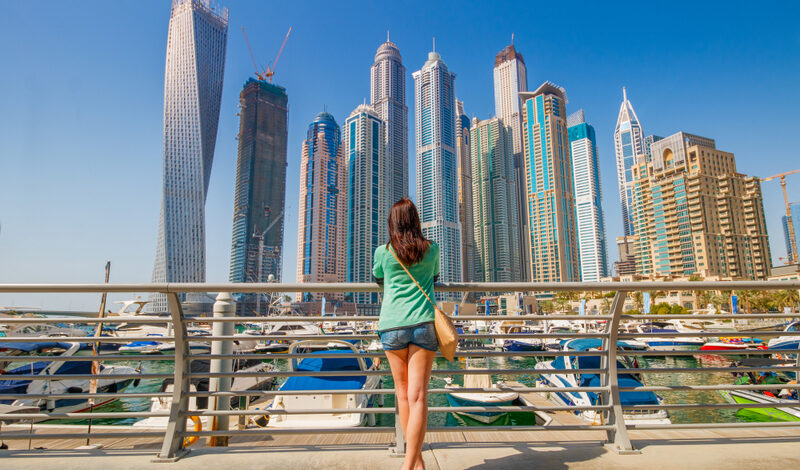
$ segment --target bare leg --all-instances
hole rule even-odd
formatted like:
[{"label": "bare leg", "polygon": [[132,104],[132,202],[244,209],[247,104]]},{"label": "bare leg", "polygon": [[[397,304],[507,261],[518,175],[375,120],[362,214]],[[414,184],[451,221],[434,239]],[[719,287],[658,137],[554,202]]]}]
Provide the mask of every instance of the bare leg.
[{"label": "bare leg", "polygon": [[412,344],[408,350],[408,393],[407,397],[409,409],[408,414],[408,421],[404,432],[406,439],[406,455],[403,466],[403,470],[416,470],[424,467],[421,452],[426,430],[428,408],[427,391],[435,352],[429,351]]},{"label": "bare leg", "polygon": [[408,358],[409,348],[399,350],[395,350],[385,351],[391,370],[394,383],[395,393],[395,402],[399,419],[404,436],[406,435],[409,415],[408,388]]}]

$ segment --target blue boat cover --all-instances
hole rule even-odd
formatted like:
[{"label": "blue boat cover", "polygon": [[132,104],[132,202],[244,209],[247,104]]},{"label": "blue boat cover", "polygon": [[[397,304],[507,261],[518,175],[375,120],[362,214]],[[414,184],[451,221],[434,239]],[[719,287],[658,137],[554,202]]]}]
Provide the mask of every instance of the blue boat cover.
[{"label": "blue boat cover", "polygon": [[[366,380],[365,376],[332,376],[325,377],[303,376],[290,377],[280,388],[281,391],[312,390],[361,390]],[[360,371],[361,367],[357,358],[335,358],[313,357],[301,360],[297,367],[297,371]],[[341,351],[316,351],[312,355],[341,354]],[[371,367],[371,359],[364,359],[366,366]]]},{"label": "blue boat cover", "polygon": [[[18,394],[25,393],[31,380],[25,379],[26,376],[37,375],[51,363],[49,362],[40,361],[21,366],[5,372],[1,377],[6,378],[0,381],[0,394]],[[65,374],[91,374],[91,361],[77,361],[75,362],[66,362],[59,368],[54,376],[55,377]],[[10,403],[14,400],[0,400],[0,403]],[[7,378],[11,376],[16,378]]]},{"label": "blue boat cover", "polygon": [[[561,341],[561,348],[578,351],[586,351],[592,349],[602,348],[602,338],[582,338],[580,339],[569,339]],[[634,350],[639,349],[645,349],[642,346],[634,345],[622,340],[617,340],[617,349],[630,349]]]},{"label": "blue boat cover", "polygon": [[[655,393],[651,392],[624,391],[620,393],[620,399],[622,406],[641,405],[658,405],[658,399]],[[591,356],[582,356],[578,358],[578,367],[585,369],[596,369],[601,367],[601,357]],[[578,385],[582,387],[597,387],[602,386],[599,374],[580,374],[580,380]],[[618,379],[619,387],[639,387],[644,385],[631,374],[619,374]],[[587,392],[592,402],[596,404],[597,398],[597,394],[592,392]],[[624,369],[625,366],[618,362],[618,369]]]},{"label": "blue boat cover", "polygon": [[26,343],[4,342],[0,344],[0,351],[5,350],[17,350],[25,352],[31,352],[40,351],[46,349],[56,348],[67,349],[71,347],[71,343],[55,342],[42,342]]}]

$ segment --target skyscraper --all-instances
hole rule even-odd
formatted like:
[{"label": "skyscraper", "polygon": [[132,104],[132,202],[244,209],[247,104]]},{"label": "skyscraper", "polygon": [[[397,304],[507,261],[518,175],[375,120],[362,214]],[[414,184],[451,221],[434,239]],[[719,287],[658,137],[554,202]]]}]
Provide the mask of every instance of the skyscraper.
[{"label": "skyscraper", "polygon": [[623,221],[624,235],[628,236],[634,234],[633,221],[633,210],[632,188],[633,182],[632,169],[638,156],[647,153],[644,144],[642,127],[632,105],[628,99],[625,88],[623,86],[623,99],[618,116],[614,136],[617,170]]},{"label": "skyscraper", "polygon": [[[309,126],[306,140],[303,141],[300,174],[300,184],[297,283],[325,282],[341,283],[346,281],[346,173],[341,138],[340,129],[333,116],[326,112],[321,112]],[[323,296],[332,299],[342,300],[344,296],[338,293],[305,295],[306,299]]]},{"label": "skyscraper", "polygon": [[387,33],[387,41],[378,48],[371,70],[371,104],[377,113],[379,118],[386,123],[386,180],[388,185],[386,198],[387,210],[396,202],[409,194],[408,142],[408,109],[406,103],[406,70],[402,63],[402,58],[396,45],[389,41]]},{"label": "skyscraper", "polygon": [[474,204],[474,228],[476,248],[476,282],[510,282],[519,280],[521,267],[519,252],[520,252],[517,227],[517,212],[514,171],[513,146],[510,130],[499,118],[495,117],[489,120],[480,121],[474,118],[471,130],[471,144],[473,196]]},{"label": "skyscraper", "polygon": [[529,253],[530,259],[530,280],[534,282],[565,281],[579,281],[578,250],[576,238],[573,183],[566,122],[566,93],[564,89],[550,82],[545,82],[536,91],[520,93],[523,103],[523,130],[526,173]]},{"label": "skyscraper", "polygon": [[[461,231],[458,208],[458,172],[456,154],[456,109],[454,89],[455,75],[450,72],[438,53],[430,52],[427,60],[421,69],[413,74],[415,85],[415,123],[417,204],[420,212],[423,234],[440,245],[440,281],[445,282],[460,282],[462,277]],[[459,295],[436,295],[440,298],[457,298]]]},{"label": "skyscraper", "polygon": [[[377,246],[388,241],[386,201],[387,189],[385,174],[385,138],[386,126],[371,106],[360,105],[350,115],[345,122],[343,140],[347,172],[347,185],[346,278],[348,282],[373,282],[372,271],[373,254]],[[378,293],[353,293],[353,300],[358,303],[378,303]]]},{"label": "skyscraper", "polygon": [[[159,222],[156,256],[153,273],[153,282],[205,282],[205,219],[204,206],[209,184],[216,139],[222,90],[227,37],[228,9],[212,7],[208,1],[194,0],[173,0],[169,25],[165,72],[163,128],[163,189]],[[169,305],[164,294],[154,294],[148,307],[150,311],[166,311]]]},{"label": "skyscraper", "polygon": [[731,277],[737,279],[766,279],[770,273],[771,261],[759,179],[736,172],[734,154],[716,149],[715,140],[681,132],[651,144],[652,161],[647,162],[645,156],[640,156],[633,168],[633,195],[636,207],[634,215],[634,245],[637,275],[654,277],[679,277],[691,275]]},{"label": "skyscraper", "polygon": [[598,155],[594,128],[585,121],[584,111],[580,110],[567,117],[567,130],[570,144],[576,209],[577,239],[578,243],[581,281],[588,282],[596,282],[608,275],[608,265],[603,213],[601,202],[601,192]]},{"label": "skyscraper", "polygon": [[[795,234],[795,243],[800,243],[800,202],[790,204],[790,212],[792,219],[792,223]],[[785,214],[781,218],[784,234],[788,262],[794,259],[791,241],[788,218]]]},{"label": "skyscraper", "polygon": [[[264,81],[249,78],[240,94],[240,124],[231,252],[230,282],[266,282],[271,274],[279,281],[281,276],[284,224],[287,145],[288,97],[284,88]],[[256,295],[243,295],[238,305],[240,312],[248,314],[267,306],[256,301]]]},{"label": "skyscraper", "polygon": [[[525,162],[523,148],[522,123],[522,107],[519,93],[527,91],[527,69],[523,58],[511,43],[496,55],[493,72],[494,80],[495,114],[510,130],[515,173],[516,205],[518,212],[517,228],[518,232],[517,237],[520,241],[521,247],[525,247],[520,252],[520,262],[523,267],[529,266],[529,247],[526,247],[528,239],[527,226],[527,198],[525,180]],[[528,279],[529,271],[526,267],[520,274],[520,280]]]},{"label": "skyscraper", "polygon": [[470,142],[470,121],[463,108],[463,102],[456,100],[456,115],[457,163],[459,174],[459,187],[458,191],[459,209],[459,219],[461,223],[462,233],[461,249],[462,253],[462,279],[466,282],[475,281],[475,247],[473,209],[473,191]]}]

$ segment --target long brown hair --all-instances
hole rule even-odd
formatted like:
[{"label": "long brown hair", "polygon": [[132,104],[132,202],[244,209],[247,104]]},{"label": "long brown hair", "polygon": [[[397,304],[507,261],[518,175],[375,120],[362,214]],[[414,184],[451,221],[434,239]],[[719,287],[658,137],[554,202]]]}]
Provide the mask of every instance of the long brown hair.
[{"label": "long brown hair", "polygon": [[388,219],[388,227],[390,238],[389,243],[403,264],[409,266],[420,262],[423,258],[432,243],[423,236],[418,212],[414,204],[407,198],[402,198],[391,207]]}]

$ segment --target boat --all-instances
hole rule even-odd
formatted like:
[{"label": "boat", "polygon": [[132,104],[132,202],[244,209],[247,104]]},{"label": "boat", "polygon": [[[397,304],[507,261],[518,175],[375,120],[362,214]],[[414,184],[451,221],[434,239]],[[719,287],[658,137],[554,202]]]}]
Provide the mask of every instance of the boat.
[{"label": "boat", "polygon": [[[601,356],[560,356],[551,361],[539,362],[534,366],[541,374],[536,387],[601,387],[601,378],[600,374],[582,373],[553,373],[547,371],[563,369],[601,369]],[[560,406],[594,406],[598,404],[599,396],[596,392],[547,392],[551,400]],[[643,410],[627,411],[623,410],[625,420],[631,424],[671,424],[666,410]],[[622,406],[649,405],[660,405],[664,403],[654,392],[624,391],[619,394]],[[602,348],[602,340],[597,337],[565,340],[561,346],[564,351],[586,351]],[[619,387],[641,387],[644,383],[634,374],[622,372],[628,365],[618,360],[617,365],[621,372],[618,377]],[[575,411],[585,421],[595,424],[602,424],[602,414],[594,410]],[[617,341],[617,348],[624,350],[637,349],[624,341]],[[626,363],[629,358],[624,356]]]},{"label": "boat", "polygon": [[[315,350],[317,345],[328,345],[330,340],[300,340],[292,344],[289,352],[293,354],[302,349],[310,349],[314,351],[301,360],[294,358],[290,360],[290,370],[304,372],[353,371],[355,375],[341,376],[290,376],[279,388],[279,392],[265,409],[271,411],[312,409],[353,410],[345,413],[285,414],[270,414],[266,427],[283,428],[311,428],[315,429],[364,426],[365,423],[374,424],[374,415],[358,411],[372,406],[375,395],[368,393],[381,387],[381,377],[376,375],[359,375],[358,372],[378,370],[379,360],[372,361],[368,358],[339,358],[325,357],[330,354],[341,354],[343,351]],[[348,393],[327,394],[323,392],[316,395],[293,393],[307,390],[334,391],[348,391]],[[356,346],[346,341],[340,341],[338,346],[354,353],[358,353]]]},{"label": "boat", "polygon": [[[796,381],[771,372],[757,374],[752,372],[741,373],[733,371],[733,375],[737,378],[734,385],[769,384],[774,384],[776,388],[768,390],[720,390],[719,394],[728,402],[734,404],[752,404],[756,403],[770,405],[763,408],[746,408],[747,412],[757,415],[765,420],[800,421],[800,406],[797,389],[782,388],[786,385],[797,385]],[[776,366],[785,365],[786,361],[767,358],[745,358],[734,366],[755,367]],[[776,408],[775,405],[794,405],[792,406]]]},{"label": "boat", "polygon": [[767,350],[767,345],[763,344],[762,340],[755,338],[730,336],[732,337],[722,337],[717,341],[709,341],[699,348],[702,351],[727,350]]},{"label": "boat", "polygon": [[[700,349],[705,342],[704,338],[696,337],[683,337],[666,336],[662,337],[643,337],[638,339],[647,345],[649,349],[656,351],[669,351],[696,350]],[[636,333],[645,333],[649,334],[658,333],[665,333],[672,334],[680,332],[670,323],[663,322],[646,322],[648,323],[635,324],[631,325]]]},{"label": "boat", "polygon": [[[288,351],[291,345],[299,340],[292,338],[296,336],[322,336],[324,333],[321,328],[313,323],[306,321],[294,321],[290,322],[285,322],[275,323],[265,334],[269,336],[285,336],[286,340],[263,340],[253,348],[257,352],[284,352]],[[307,344],[306,348],[312,348],[320,350],[326,349],[326,345],[316,342],[311,344]]]},{"label": "boat", "polygon": [[[271,376],[258,376],[238,377],[234,375],[230,391],[272,390],[276,379]],[[256,360],[234,360],[233,367],[235,372],[250,374],[275,370],[273,365]],[[163,429],[167,427],[169,420],[169,416],[153,416],[134,422],[133,427]],[[169,413],[172,402],[172,397],[151,397],[150,413]],[[208,409],[208,398],[189,395],[188,401],[188,410],[194,411]],[[190,392],[208,392],[210,381],[208,377],[190,379]],[[210,360],[192,360],[190,368],[190,372],[194,374],[206,373],[210,372]],[[165,379],[158,392],[172,392],[174,388],[174,379]],[[202,417],[197,420],[191,420],[209,429],[211,417]],[[258,399],[258,395],[249,395],[243,405],[247,406],[253,401]],[[239,408],[240,404],[239,400],[230,400],[231,408]]]},{"label": "boat", "polygon": [[[59,378],[58,376],[92,374],[92,361],[36,361],[8,370],[1,370],[0,394],[30,394],[43,395],[73,393],[77,394],[86,393],[90,390],[90,379]],[[85,398],[79,397],[74,399],[62,399],[39,398],[8,400],[0,400],[0,404],[9,404],[13,407],[36,407],[40,410],[52,413],[60,413],[81,412],[104,405],[116,400],[116,397],[97,399],[93,405]],[[97,393],[116,393],[139,380],[131,378],[117,378],[113,375],[137,375],[141,371],[127,366],[101,364],[99,366],[99,374],[111,376],[97,379]],[[0,353],[8,355],[42,354],[66,347],[61,356],[74,356],[81,348],[81,343],[41,343],[0,343]],[[33,380],[26,378],[34,375],[54,377],[47,380]],[[1,365],[7,368],[9,360]]]},{"label": "boat", "polygon": [[785,327],[784,332],[791,333],[795,333],[795,335],[787,335],[775,337],[768,342],[768,349],[800,349],[800,321],[795,321]]},{"label": "boat", "polygon": [[[526,351],[542,351],[544,348],[544,344],[541,338],[504,338],[502,349],[505,351],[517,352]],[[540,328],[524,325],[519,326],[512,326],[507,329],[507,334],[526,334],[543,333],[542,327]]]},{"label": "boat", "polygon": [[[473,407],[478,406],[485,407],[512,406],[519,396],[518,392],[510,391],[504,391],[500,388],[506,385],[502,381],[494,383],[489,374],[465,374],[464,379],[464,389],[476,388],[493,389],[491,393],[465,392],[458,392],[462,387],[453,383],[452,378],[446,378],[447,399],[451,407]],[[488,425],[494,424],[504,416],[508,411],[480,411],[462,412],[458,411],[454,413]],[[467,368],[470,369],[468,361]]]},{"label": "boat", "polygon": [[[154,340],[150,341],[136,341],[119,347],[118,351],[123,354],[156,354],[160,353],[157,347],[161,342]],[[163,335],[159,333],[150,333],[145,336],[156,338],[163,337]]]}]

